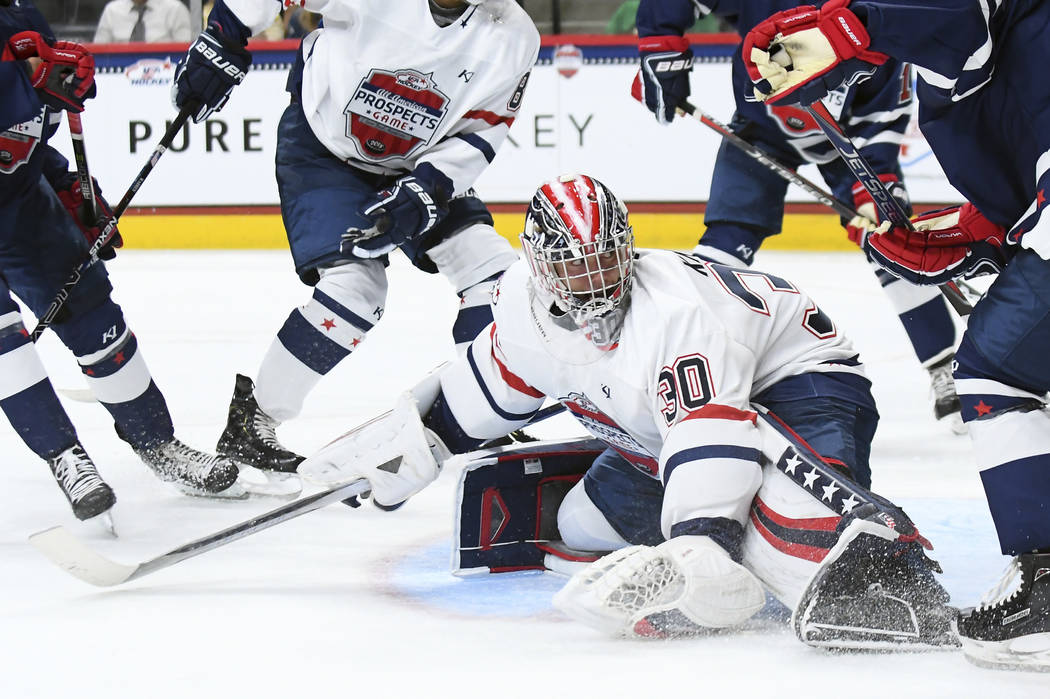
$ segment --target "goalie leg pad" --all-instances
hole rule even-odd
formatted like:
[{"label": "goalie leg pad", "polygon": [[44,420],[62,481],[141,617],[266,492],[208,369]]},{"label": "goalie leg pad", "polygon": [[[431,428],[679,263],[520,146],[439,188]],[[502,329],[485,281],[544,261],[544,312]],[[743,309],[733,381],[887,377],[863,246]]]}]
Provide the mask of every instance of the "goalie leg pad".
[{"label": "goalie leg pad", "polygon": [[566,495],[581,479],[605,445],[597,440],[588,438],[564,442],[536,442],[482,450],[469,454],[457,490],[457,518],[454,536],[457,546],[453,556],[452,571],[456,576],[552,568],[544,562],[554,558],[560,561],[590,562],[598,557],[593,553],[572,550],[561,543],[557,513]]},{"label": "goalie leg pad", "polygon": [[321,485],[330,486],[364,476],[370,483],[375,504],[385,509],[396,507],[437,478],[441,463],[450,456],[440,439],[423,426],[414,396],[407,392],[400,397],[392,410],[350,431],[322,448],[299,465],[298,473],[306,480]]},{"label": "goalie leg pad", "polygon": [[927,558],[916,541],[904,541],[901,535],[881,522],[858,517],[848,523],[835,546],[824,559],[796,609],[792,621],[797,637],[807,645],[836,649],[905,650],[951,649],[960,645],[950,626],[958,610],[947,605],[949,596],[933,575],[936,565]]}]

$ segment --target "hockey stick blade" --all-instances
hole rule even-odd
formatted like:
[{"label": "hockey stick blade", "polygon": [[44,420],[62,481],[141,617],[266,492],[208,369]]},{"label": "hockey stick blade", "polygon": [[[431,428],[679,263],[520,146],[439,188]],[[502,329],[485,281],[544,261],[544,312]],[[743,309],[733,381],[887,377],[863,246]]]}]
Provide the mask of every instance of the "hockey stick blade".
[{"label": "hockey stick blade", "polygon": [[101,587],[110,587],[136,579],[233,542],[333,503],[362,494],[371,488],[364,479],[355,479],[276,508],[253,518],[183,545],[158,556],[135,565],[120,564],[103,556],[86,545],[60,525],[31,535],[28,542],[59,568],[87,583]]}]

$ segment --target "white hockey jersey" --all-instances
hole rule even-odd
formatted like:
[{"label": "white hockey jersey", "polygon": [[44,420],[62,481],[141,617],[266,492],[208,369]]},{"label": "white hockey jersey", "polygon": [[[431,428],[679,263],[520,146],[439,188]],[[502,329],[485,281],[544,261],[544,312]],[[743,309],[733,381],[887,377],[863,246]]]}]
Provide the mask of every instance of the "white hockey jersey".
[{"label": "white hockey jersey", "polygon": [[521,426],[548,396],[562,402],[588,431],[605,442],[645,474],[661,479],[666,489],[661,522],[667,537],[673,524],[699,517],[728,517],[743,523],[750,500],[760,484],[759,441],[750,399],[786,377],[809,372],[842,372],[863,375],[856,350],[812,300],[788,281],[769,274],[708,263],[688,255],[664,251],[638,251],[630,302],[617,347],[609,352],[598,350],[573,325],[562,325],[552,317],[531,284],[528,266],[522,261],[509,268],[494,291],[494,322],[472,344],[466,357],[447,367],[441,376],[442,390],[453,415],[467,434],[478,439],[503,435]]},{"label": "white hockey jersey", "polygon": [[[478,7],[468,7],[460,19],[445,27],[437,26],[427,0],[305,0],[304,7],[323,16],[323,26],[305,38],[302,106],[314,134],[330,152],[358,168],[383,174],[402,174],[427,161],[452,180],[456,195],[468,189],[493,158],[513,123],[539,49],[539,35],[529,16],[513,1],[491,0]],[[225,0],[226,4],[254,34],[272,23],[282,3],[277,0]]]}]

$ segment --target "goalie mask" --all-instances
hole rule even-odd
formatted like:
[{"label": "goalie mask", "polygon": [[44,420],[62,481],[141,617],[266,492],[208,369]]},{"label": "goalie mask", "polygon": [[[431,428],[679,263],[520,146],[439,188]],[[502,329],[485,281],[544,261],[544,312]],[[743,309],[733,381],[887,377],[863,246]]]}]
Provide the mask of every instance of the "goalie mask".
[{"label": "goalie mask", "polygon": [[552,315],[567,315],[597,348],[608,351],[615,348],[629,302],[634,256],[634,239],[625,205],[602,183],[588,175],[562,176],[541,186],[531,201],[521,239],[526,258],[529,262],[536,291],[549,298]]}]

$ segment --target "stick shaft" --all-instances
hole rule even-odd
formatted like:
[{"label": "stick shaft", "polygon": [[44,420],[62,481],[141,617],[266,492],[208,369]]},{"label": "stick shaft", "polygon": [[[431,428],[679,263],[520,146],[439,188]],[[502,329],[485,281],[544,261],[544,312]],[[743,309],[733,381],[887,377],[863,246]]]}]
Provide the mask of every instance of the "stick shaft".
[{"label": "stick shaft", "polygon": [[[95,241],[88,250],[85,256],[69,276],[31,333],[31,341],[36,342],[46,329],[54,322],[54,318],[65,304],[87,267],[98,259],[98,253],[110,240],[117,230],[117,222],[163,154],[170,146],[177,133],[182,129],[190,115],[190,108],[184,108],[175,119],[125,194]],[[74,137],[74,152],[77,148],[77,141]],[[83,145],[81,128],[80,146]],[[78,157],[78,173],[81,165]],[[93,193],[90,200],[94,205]],[[86,173],[86,154],[84,164]]]}]

